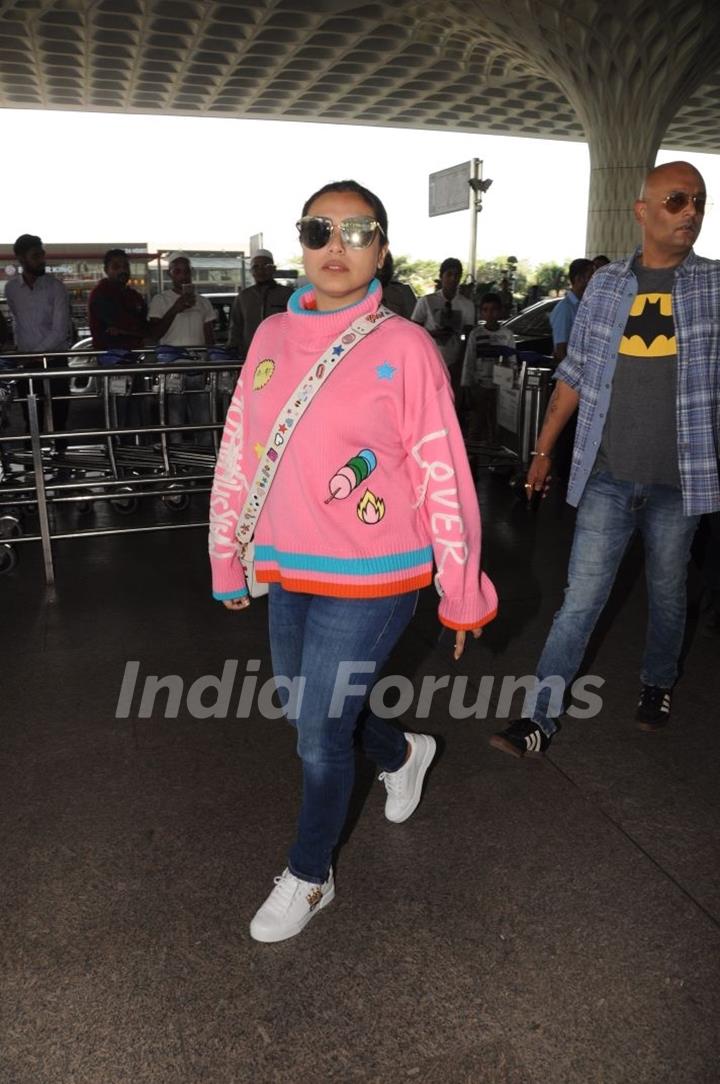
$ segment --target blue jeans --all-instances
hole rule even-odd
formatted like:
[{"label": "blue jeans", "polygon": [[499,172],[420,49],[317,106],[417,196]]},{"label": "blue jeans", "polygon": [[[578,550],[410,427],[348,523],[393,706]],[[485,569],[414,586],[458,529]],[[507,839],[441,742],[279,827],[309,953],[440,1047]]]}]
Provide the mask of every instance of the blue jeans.
[{"label": "blue jeans", "polygon": [[635,529],[643,536],[649,615],[641,677],[642,684],[671,688],[677,677],[678,661],[683,641],[687,609],[686,584],[690,548],[700,517],[683,515],[681,491],[677,488],[661,485],[644,485],[616,480],[608,471],[592,474],[579,504],[564,601],[555,618],[537,667],[535,687],[526,695],[522,716],[532,718],[549,737],[558,729],[554,720],[562,711],[562,696],[579,669],[591,634],[610,594],[622,558]]},{"label": "blue jeans", "polygon": [[[303,764],[303,795],[296,840],[289,851],[288,866],[291,872],[303,880],[318,884],[325,882],[346,817],[355,774],[354,735],[357,728],[363,752],[384,771],[393,772],[402,767],[408,746],[401,730],[369,712],[364,703],[386,660],[413,615],[417,601],[418,592],[371,599],[338,598],[285,591],[279,584],[269,585],[269,623],[274,678],[302,679],[302,696],[293,698],[291,714],[298,731],[297,750]],[[278,692],[286,709],[290,701],[287,689]],[[359,691],[342,695],[349,685],[362,686]]]}]

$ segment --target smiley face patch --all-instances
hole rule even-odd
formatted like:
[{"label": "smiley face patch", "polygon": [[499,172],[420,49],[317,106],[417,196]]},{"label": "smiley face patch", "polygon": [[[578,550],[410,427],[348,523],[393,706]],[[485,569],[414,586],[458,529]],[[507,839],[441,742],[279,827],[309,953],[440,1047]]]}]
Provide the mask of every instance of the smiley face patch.
[{"label": "smiley face patch", "polygon": [[275,369],[275,363],[273,359],[266,358],[257,363],[253,376],[253,390],[260,390],[267,385],[274,373]]}]

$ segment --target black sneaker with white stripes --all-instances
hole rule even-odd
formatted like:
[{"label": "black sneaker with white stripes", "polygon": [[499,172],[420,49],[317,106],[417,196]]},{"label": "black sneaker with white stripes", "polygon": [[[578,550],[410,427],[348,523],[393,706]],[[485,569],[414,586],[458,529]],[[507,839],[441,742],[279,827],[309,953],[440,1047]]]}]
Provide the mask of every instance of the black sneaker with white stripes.
[{"label": "black sneaker with white stripes", "polygon": [[522,757],[528,754],[543,755],[550,744],[551,740],[536,723],[529,719],[522,718],[513,722],[503,731],[492,735],[489,740],[491,746],[516,757]]},{"label": "black sneaker with white stripes", "polygon": [[671,707],[671,689],[648,685],[643,685],[635,715],[639,728],[646,731],[655,731],[665,726],[669,719]]}]

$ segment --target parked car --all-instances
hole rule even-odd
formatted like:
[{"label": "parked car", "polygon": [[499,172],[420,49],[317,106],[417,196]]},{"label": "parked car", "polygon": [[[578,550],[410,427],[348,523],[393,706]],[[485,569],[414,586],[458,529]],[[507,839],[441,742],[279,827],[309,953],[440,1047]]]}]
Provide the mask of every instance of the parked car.
[{"label": "parked car", "polygon": [[512,331],[516,338],[517,347],[521,350],[533,351],[552,358],[553,350],[553,341],[550,323],[550,314],[561,299],[556,297],[542,299],[524,310],[516,316],[505,322],[504,327]]}]

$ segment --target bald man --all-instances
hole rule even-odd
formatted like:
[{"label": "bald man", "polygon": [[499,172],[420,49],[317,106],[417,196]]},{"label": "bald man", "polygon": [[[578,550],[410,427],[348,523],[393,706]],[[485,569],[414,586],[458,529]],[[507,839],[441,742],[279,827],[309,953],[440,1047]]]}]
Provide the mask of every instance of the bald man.
[{"label": "bald man", "polygon": [[[579,670],[590,637],[607,600],[628,542],[637,531],[643,538],[649,613],[639,699],[634,717],[642,731],[656,731],[668,723],[685,627],[687,567],[691,543],[701,514],[720,510],[718,451],[720,447],[720,262],[697,257],[692,249],[702,226],[706,197],[704,179],[690,163],[677,161],[654,168],[647,176],[633,210],[643,239],[631,258],[599,268],[590,281],[579,309],[527,476],[526,494],[546,493],[550,485],[553,450],[559,435],[577,408],[578,421],[567,500],[578,509],[564,602],[554,621],[524,703],[523,716],[490,739],[491,745],[515,756],[545,752],[557,730],[569,687]],[[567,714],[588,718],[592,711],[570,707]]]}]

